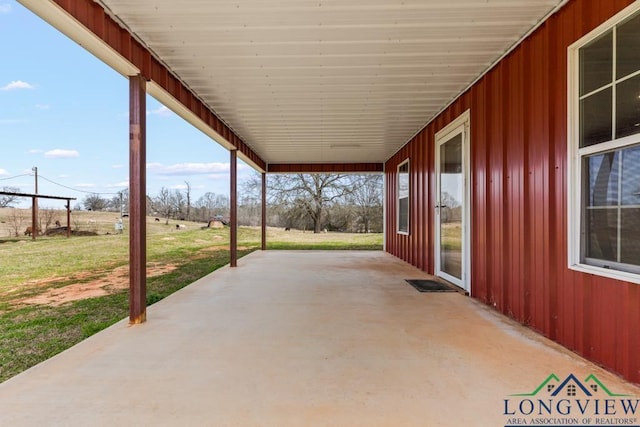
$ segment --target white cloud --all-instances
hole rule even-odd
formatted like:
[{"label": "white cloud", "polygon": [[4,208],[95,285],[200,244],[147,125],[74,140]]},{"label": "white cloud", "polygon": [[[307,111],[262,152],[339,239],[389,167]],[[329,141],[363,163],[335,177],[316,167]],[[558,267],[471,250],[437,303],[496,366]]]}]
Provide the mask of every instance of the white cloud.
[{"label": "white cloud", "polygon": [[113,170],[114,169],[120,169],[124,168],[124,165],[120,164],[115,164],[111,166]]},{"label": "white cloud", "polygon": [[162,105],[157,108],[153,110],[148,110],[148,114],[152,115],[156,115],[165,117],[173,115],[173,113],[170,109],[163,105]]},{"label": "white cloud", "polygon": [[215,180],[222,179],[229,179],[229,173],[214,173],[216,174],[211,174],[207,175],[207,178]]},{"label": "white cloud", "polygon": [[33,89],[36,87],[26,82],[19,80],[15,81],[13,81],[0,88],[0,90],[7,91],[11,90],[24,89]]},{"label": "white cloud", "polygon": [[9,172],[7,170],[0,168],[0,175],[9,175]]},{"label": "white cloud", "polygon": [[161,175],[204,175],[222,173],[228,173],[230,169],[229,163],[215,162],[211,163],[180,163],[169,165],[165,165],[161,163],[148,163],[147,166],[148,170]]},{"label": "white cloud", "polygon": [[76,150],[54,149],[55,150],[51,150],[44,153],[44,156],[48,158],[74,158],[79,157],[79,152]]},{"label": "white cloud", "polygon": [[128,187],[129,185],[129,181],[127,180],[125,181],[123,181],[116,183],[106,185],[105,187],[110,188],[117,188]]},{"label": "white cloud", "polygon": [[[171,189],[182,190],[187,190],[187,185],[185,184],[178,184],[176,185],[168,187]],[[191,190],[205,189],[204,188],[206,187],[203,185],[191,185]]]},{"label": "white cloud", "polygon": [[40,149],[32,149],[28,150],[28,153],[31,154],[39,154],[44,152],[44,150]]},{"label": "white cloud", "polygon": [[80,188],[95,188],[96,186],[95,184],[89,183],[79,183],[75,184],[75,187]]},{"label": "white cloud", "polygon": [[28,120],[22,119],[0,119],[0,124],[11,124],[24,123]]},{"label": "white cloud", "polygon": [[59,173],[58,178],[69,178],[70,176],[71,175],[64,174],[60,174]]},{"label": "white cloud", "polygon": [[10,13],[12,9],[10,4],[0,4],[0,14],[6,14]]},{"label": "white cloud", "polygon": [[47,110],[51,107],[49,105],[43,104],[36,104],[35,107],[36,109],[43,110]]}]

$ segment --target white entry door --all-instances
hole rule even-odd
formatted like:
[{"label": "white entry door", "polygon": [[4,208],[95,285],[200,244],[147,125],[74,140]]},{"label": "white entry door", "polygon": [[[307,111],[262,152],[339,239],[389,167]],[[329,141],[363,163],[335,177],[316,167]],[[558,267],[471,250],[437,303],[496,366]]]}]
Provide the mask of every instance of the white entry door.
[{"label": "white entry door", "polygon": [[436,182],[435,231],[436,235],[435,256],[435,269],[436,275],[462,288],[470,293],[470,244],[469,163],[469,116],[468,111],[441,131],[436,134]]}]

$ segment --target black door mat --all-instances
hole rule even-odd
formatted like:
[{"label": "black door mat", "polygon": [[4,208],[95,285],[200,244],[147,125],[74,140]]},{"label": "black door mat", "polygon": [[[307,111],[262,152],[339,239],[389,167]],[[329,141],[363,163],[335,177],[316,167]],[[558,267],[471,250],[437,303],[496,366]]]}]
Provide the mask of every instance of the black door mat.
[{"label": "black door mat", "polygon": [[404,279],[420,292],[457,292],[454,288],[448,285],[432,280],[410,279]]}]

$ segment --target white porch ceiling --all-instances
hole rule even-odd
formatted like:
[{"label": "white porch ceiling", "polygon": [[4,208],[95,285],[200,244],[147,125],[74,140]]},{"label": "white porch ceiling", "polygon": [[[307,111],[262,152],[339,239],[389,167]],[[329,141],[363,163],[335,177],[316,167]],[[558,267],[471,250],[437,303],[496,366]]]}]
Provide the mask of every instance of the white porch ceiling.
[{"label": "white porch ceiling", "polygon": [[197,0],[98,0],[111,15],[134,35],[207,104],[267,163],[313,163],[382,162],[386,160],[562,1],[558,0],[240,0],[231,1]]}]

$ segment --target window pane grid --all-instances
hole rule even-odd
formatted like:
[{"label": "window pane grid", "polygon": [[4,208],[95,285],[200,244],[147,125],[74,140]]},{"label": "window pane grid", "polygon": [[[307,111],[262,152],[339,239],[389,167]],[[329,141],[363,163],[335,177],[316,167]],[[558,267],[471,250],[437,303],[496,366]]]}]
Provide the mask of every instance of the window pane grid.
[{"label": "window pane grid", "polygon": [[573,205],[578,208],[575,226],[571,225],[571,258],[576,265],[585,264],[623,274],[640,275],[640,7],[635,7],[632,12],[605,30],[597,29],[589,39],[572,49],[573,67],[575,79],[572,83],[574,94],[569,107],[574,118],[573,151],[570,162],[573,172],[570,179]]},{"label": "window pane grid", "polygon": [[[625,74],[618,76],[618,28],[617,26],[579,50],[580,62],[580,91],[578,95],[580,116],[579,147],[582,148],[640,133],[640,118],[637,118],[639,109],[636,93],[640,86],[640,64],[635,65],[633,72],[629,68],[629,64],[625,64]],[[624,23],[628,24],[627,33],[631,25],[640,23],[640,13]],[[610,72],[599,72],[591,70],[603,65],[608,68]],[[624,42],[629,44],[627,35]],[[587,87],[588,93],[582,93]],[[601,83],[594,87],[594,83]],[[637,82],[630,80],[636,78]],[[628,47],[622,46],[628,51]]]},{"label": "window pane grid", "polygon": [[[610,83],[608,83],[608,84],[598,88],[586,94],[579,96],[579,100],[583,100],[592,96],[609,88],[613,88],[614,86],[614,82]],[[625,77],[626,80],[629,77]]]},{"label": "window pane grid", "polygon": [[583,236],[584,240],[582,261],[611,269],[611,263],[615,263],[617,268],[627,271],[637,270],[640,263],[640,244],[638,240],[640,231],[640,146],[634,146],[622,149],[583,157],[582,163],[585,170],[583,185],[586,190],[583,215]]},{"label": "window pane grid", "polygon": [[635,72],[618,79],[611,83],[609,83],[590,92],[579,96],[577,99],[582,100],[588,97],[604,90],[615,85],[615,84],[619,84],[624,82],[632,78],[640,75],[640,70]]}]

